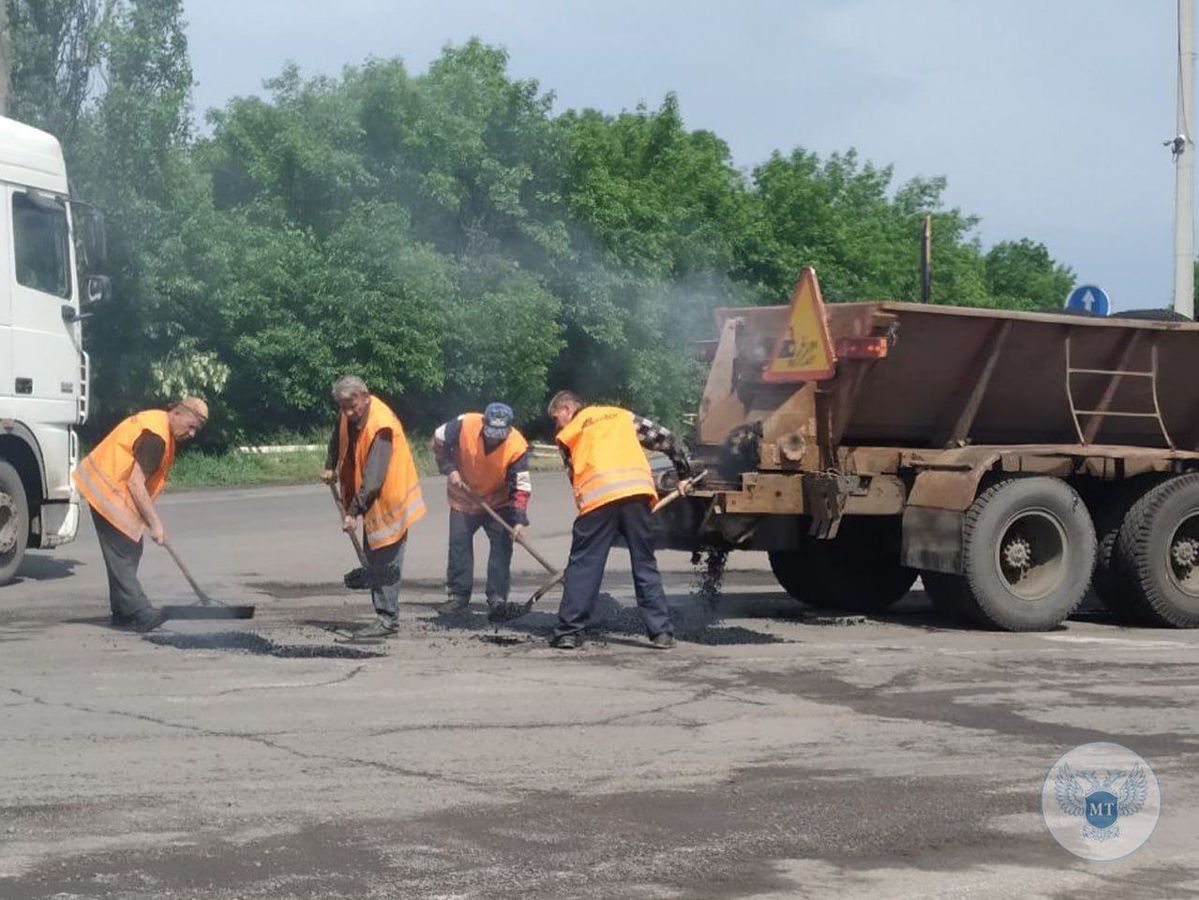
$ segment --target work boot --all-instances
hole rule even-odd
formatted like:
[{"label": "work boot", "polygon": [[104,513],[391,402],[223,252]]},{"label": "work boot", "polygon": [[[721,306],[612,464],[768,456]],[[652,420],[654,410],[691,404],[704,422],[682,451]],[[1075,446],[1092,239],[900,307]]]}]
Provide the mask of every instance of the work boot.
[{"label": "work boot", "polygon": [[134,617],[120,613],[112,612],[110,622],[111,626],[115,628],[125,628],[131,626],[134,622]]},{"label": "work boot", "polygon": [[355,632],[354,637],[359,638],[391,637],[398,632],[398,622],[396,618],[383,614],[378,614],[375,621],[360,631]]},{"label": "work boot", "polygon": [[454,597],[452,596],[444,603],[437,607],[437,613],[445,615],[456,614],[464,612],[469,608],[469,599],[462,597]]},{"label": "work boot", "polygon": [[573,650],[582,649],[584,644],[584,640],[581,635],[574,633],[566,633],[568,634],[556,635],[550,639],[550,646],[556,649],[567,650]]},{"label": "work boot", "polygon": [[166,615],[159,609],[151,607],[137,614],[130,623],[133,630],[138,633],[146,633],[154,630],[161,626],[167,619]]},{"label": "work boot", "polygon": [[660,633],[650,638],[650,644],[652,648],[660,650],[669,650],[674,648],[675,644],[675,640],[672,634],[668,633]]}]

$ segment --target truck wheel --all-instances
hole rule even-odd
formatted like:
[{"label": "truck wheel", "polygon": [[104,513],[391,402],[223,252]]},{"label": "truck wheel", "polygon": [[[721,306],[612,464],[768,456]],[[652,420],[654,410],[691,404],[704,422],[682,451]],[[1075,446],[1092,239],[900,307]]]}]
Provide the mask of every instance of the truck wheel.
[{"label": "truck wheel", "polygon": [[963,530],[963,574],[980,623],[1012,632],[1051,629],[1067,618],[1081,601],[1090,584],[1096,556],[1096,535],[1088,510],[1077,492],[1063,481],[1048,476],[1004,479],[983,491],[966,512]]},{"label": "truck wheel", "polygon": [[1119,532],[1115,552],[1121,603],[1141,621],[1151,624],[1189,628],[1199,625],[1199,474],[1189,474],[1169,479],[1145,493],[1130,509]]},{"label": "truck wheel", "polygon": [[29,518],[27,501],[23,485],[17,471],[8,463],[0,460],[0,584],[7,583],[15,574],[22,560],[27,545],[29,530]]},{"label": "truck wheel", "polygon": [[795,599],[812,606],[860,612],[879,612],[891,606],[906,594],[915,580],[916,571],[900,564],[900,524],[898,518],[855,516],[844,519],[837,538],[830,540],[805,539],[798,550],[768,552],[771,568],[780,585]]},{"label": "truck wheel", "polygon": [[1139,611],[1130,604],[1128,591],[1121,585],[1122,578],[1117,569],[1116,547],[1120,532],[1133,505],[1161,480],[1156,476],[1144,476],[1121,484],[1108,486],[1105,496],[1094,498],[1091,506],[1097,534],[1097,557],[1092,586],[1105,608],[1122,619],[1135,621],[1142,618]]}]

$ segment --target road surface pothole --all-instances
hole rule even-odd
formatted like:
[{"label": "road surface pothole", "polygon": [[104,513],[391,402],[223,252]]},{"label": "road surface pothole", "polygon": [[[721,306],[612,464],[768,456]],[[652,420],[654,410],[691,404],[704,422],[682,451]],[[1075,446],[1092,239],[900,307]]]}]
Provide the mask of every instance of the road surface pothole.
[{"label": "road surface pothole", "polygon": [[[707,645],[775,644],[793,642],[767,631],[722,624],[719,610],[706,602],[690,605],[672,605],[670,612],[675,638],[684,642]],[[640,612],[635,605],[623,605],[608,593],[600,593],[586,637],[594,641],[602,641],[605,635],[622,636],[645,636],[646,630]],[[491,644],[513,646],[537,637],[549,638],[558,616],[542,611],[534,611],[529,614],[498,626],[509,631],[511,635],[487,635],[479,638]],[[469,611],[460,613],[439,615],[432,623],[435,627],[447,630],[482,631],[496,629],[496,624],[488,622],[485,614]]]},{"label": "road surface pothole", "polygon": [[220,632],[203,634],[147,634],[144,639],[157,645],[186,650],[221,650],[236,651],[282,658],[304,658],[366,659],[382,657],[387,654],[341,645],[296,645],[280,644],[256,634],[245,632]]}]

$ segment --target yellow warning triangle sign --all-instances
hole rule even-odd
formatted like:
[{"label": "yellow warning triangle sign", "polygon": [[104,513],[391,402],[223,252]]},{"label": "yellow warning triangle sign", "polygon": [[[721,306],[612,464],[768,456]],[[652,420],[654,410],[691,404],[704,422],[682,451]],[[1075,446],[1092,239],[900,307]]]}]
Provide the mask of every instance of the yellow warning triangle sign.
[{"label": "yellow warning triangle sign", "polygon": [[763,380],[770,382],[824,380],[833,376],[835,369],[835,361],[821,293],[814,269],[806,266],[802,271],[791,300],[785,327],[776,342],[773,353],[763,372]]}]

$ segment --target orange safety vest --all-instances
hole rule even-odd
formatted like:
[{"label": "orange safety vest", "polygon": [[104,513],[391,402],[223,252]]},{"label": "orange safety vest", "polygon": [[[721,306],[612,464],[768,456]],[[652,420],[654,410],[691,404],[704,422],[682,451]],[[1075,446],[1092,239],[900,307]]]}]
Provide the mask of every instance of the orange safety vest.
[{"label": "orange safety vest", "polygon": [[82,461],[72,476],[75,485],[91,506],[111,524],[133,541],[140,541],[146,525],[129,492],[129,480],[135,461],[133,445],[145,430],[163,439],[165,446],[164,457],[154,473],[144,473],[147,492],[152,499],[157,497],[164,488],[175,457],[175,440],[169,426],[168,412],[164,410],[146,410],[130,416],[117,425]]},{"label": "orange safety vest", "polygon": [[[510,505],[507,478],[508,467],[527,452],[528,444],[523,435],[513,427],[503,442],[489,453],[485,452],[483,436],[484,416],[479,413],[466,413],[461,418],[461,428],[458,446],[457,465],[460,475],[469,487],[494,509],[504,508]],[[482,512],[482,508],[462,490],[451,486],[447,483],[447,495],[450,506],[457,511],[472,514]]]},{"label": "orange safety vest", "polygon": [[639,443],[631,411],[617,407],[592,406],[581,409],[569,424],[556,435],[557,442],[569,452],[572,470],[572,484],[579,513],[584,514],[617,500],[634,496],[645,496],[652,501],[657,497],[648,459]]},{"label": "orange safety vest", "polygon": [[[423,517],[426,512],[416,467],[400,421],[393,411],[376,396],[372,396],[366,417],[359,429],[354,447],[348,447],[349,419],[344,413],[340,416],[338,470],[341,476],[343,504],[347,505],[362,487],[364,469],[371,446],[379,430],[389,429],[392,434],[392,453],[381,491],[364,515],[364,527],[367,545],[374,549],[390,546],[403,539],[409,527]],[[347,462],[352,462],[352,472],[347,472]]]}]

